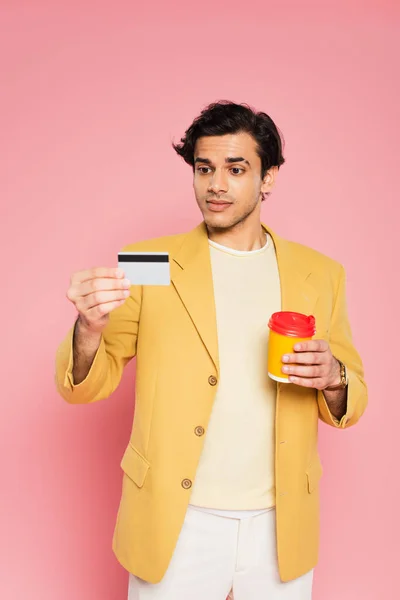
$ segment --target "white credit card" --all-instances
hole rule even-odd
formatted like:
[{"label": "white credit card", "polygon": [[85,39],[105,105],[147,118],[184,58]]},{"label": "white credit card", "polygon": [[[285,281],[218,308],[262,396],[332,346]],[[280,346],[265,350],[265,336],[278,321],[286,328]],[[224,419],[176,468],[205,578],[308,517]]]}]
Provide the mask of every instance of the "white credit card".
[{"label": "white credit card", "polygon": [[118,252],[118,267],[123,270],[127,279],[129,279],[132,285],[170,285],[170,271],[169,254],[166,252]]}]

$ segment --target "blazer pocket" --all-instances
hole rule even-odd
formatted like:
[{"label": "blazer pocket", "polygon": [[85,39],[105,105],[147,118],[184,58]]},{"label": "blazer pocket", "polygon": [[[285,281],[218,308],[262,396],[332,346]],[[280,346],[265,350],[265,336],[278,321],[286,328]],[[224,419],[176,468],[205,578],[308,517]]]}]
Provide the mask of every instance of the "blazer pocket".
[{"label": "blazer pocket", "polygon": [[317,456],[309,466],[306,471],[308,486],[308,492],[311,493],[317,488],[320,479],[323,473],[323,470],[319,456]]},{"label": "blazer pocket", "polygon": [[130,442],[126,449],[121,462],[120,465],[125,474],[140,488],[143,486],[150,464],[138,451]]}]

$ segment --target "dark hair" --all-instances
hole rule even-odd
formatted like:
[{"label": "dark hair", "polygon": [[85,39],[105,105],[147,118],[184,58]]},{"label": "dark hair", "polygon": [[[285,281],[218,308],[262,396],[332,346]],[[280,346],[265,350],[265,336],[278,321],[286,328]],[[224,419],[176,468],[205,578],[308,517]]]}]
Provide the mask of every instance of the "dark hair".
[{"label": "dark hair", "polygon": [[246,132],[252,136],[257,144],[257,153],[261,160],[261,179],[272,166],[280,167],[285,161],[282,152],[284,141],[281,133],[269,115],[263,112],[257,112],[247,104],[237,104],[226,100],[222,100],[208,105],[193,122],[185,132],[180,144],[171,144],[176,151],[194,170],[194,150],[197,139],[206,136],[220,136],[233,133]]}]

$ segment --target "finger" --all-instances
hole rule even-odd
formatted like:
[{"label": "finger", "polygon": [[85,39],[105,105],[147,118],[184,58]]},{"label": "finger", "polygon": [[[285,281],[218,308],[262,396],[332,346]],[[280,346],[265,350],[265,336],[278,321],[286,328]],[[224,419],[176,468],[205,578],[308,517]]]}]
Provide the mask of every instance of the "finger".
[{"label": "finger", "polygon": [[320,340],[311,340],[303,342],[297,343],[294,346],[294,352],[324,352],[329,349],[329,345],[327,341],[322,339]]},{"label": "finger", "polygon": [[303,387],[319,389],[320,391],[326,387],[324,379],[318,378],[305,378],[289,376],[289,382]]},{"label": "finger", "polygon": [[80,283],[77,287],[78,291],[78,295],[83,297],[94,293],[113,290],[120,290],[129,289],[132,283],[127,279],[121,279],[113,277],[114,278],[105,278],[93,279]]},{"label": "finger", "polygon": [[300,352],[295,354],[287,354],[282,357],[282,362],[287,363],[316,365],[328,363],[329,354],[325,352]]},{"label": "finger", "polygon": [[90,321],[94,321],[108,314],[123,304],[127,300],[125,299],[117,301],[109,302],[98,305],[92,308],[85,313],[85,317]]},{"label": "finger", "polygon": [[111,291],[101,291],[90,294],[88,296],[80,297],[76,303],[76,307],[79,312],[85,312],[95,307],[100,305],[125,299],[129,296],[130,293],[129,290],[121,290],[117,291],[113,290]]},{"label": "finger", "polygon": [[75,285],[92,279],[105,278],[123,278],[124,274],[123,270],[119,268],[96,267],[94,268],[80,271],[73,274],[71,278],[71,285]]},{"label": "finger", "polygon": [[302,366],[294,365],[284,365],[282,368],[282,372],[291,375],[298,377],[311,378],[320,378],[324,377],[328,374],[327,369],[319,365]]}]

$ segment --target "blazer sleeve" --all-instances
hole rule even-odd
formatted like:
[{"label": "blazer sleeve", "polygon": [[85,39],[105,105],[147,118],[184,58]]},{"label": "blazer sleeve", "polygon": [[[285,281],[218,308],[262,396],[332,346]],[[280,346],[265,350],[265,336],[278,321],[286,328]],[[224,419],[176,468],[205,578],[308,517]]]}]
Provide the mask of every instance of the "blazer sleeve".
[{"label": "blazer sleeve", "polygon": [[81,404],[93,402],[109,397],[118,386],[125,366],[136,354],[137,343],[142,297],[142,286],[131,286],[130,295],[124,303],[110,313],[109,321],[102,333],[101,341],[89,371],[85,379],[78,384],[74,384],[73,377],[73,339],[76,322],[58,348],[56,353],[55,370],[55,381],[58,392],[68,403]]},{"label": "blazer sleeve", "polygon": [[331,318],[330,339],[330,347],[332,354],[346,365],[348,375],[347,404],[346,414],[339,421],[330,411],[322,391],[318,390],[317,399],[320,419],[329,425],[338,428],[347,428],[357,423],[364,412],[368,401],[367,387],[364,378],[364,371],[361,358],[353,344],[352,335],[347,312],[346,291],[346,277],[344,268],[341,264],[337,291]]}]

